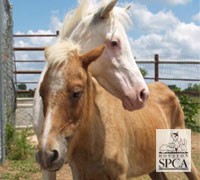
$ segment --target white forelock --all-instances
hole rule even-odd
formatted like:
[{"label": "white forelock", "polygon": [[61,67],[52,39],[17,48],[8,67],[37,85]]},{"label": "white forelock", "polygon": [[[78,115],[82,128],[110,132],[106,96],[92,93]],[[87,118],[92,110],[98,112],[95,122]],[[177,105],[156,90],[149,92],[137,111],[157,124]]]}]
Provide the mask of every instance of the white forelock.
[{"label": "white forelock", "polygon": [[56,43],[51,46],[46,47],[45,49],[45,53],[46,61],[47,61],[49,65],[54,64],[59,64],[63,62],[67,61],[68,57],[73,55],[73,52],[76,50],[78,53],[80,49],[78,44],[70,40],[58,40]]},{"label": "white forelock", "polygon": [[[103,0],[100,2],[99,2],[92,0],[80,0],[77,8],[71,11],[66,15],[61,29],[60,32],[59,38],[62,39],[64,39],[69,38],[72,32],[75,28],[81,21],[84,18],[88,16],[93,14],[94,15],[104,7],[106,6],[108,2],[107,0]],[[111,12],[111,16],[108,17],[111,18],[118,20],[119,21],[120,21],[125,28],[132,22],[128,12],[125,7],[125,5],[120,6],[122,7],[114,7],[113,11]]]}]

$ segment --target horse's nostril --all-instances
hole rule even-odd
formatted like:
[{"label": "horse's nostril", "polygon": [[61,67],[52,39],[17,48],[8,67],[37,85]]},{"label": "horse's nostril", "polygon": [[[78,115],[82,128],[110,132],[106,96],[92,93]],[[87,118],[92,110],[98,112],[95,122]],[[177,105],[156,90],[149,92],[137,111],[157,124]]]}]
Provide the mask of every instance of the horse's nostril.
[{"label": "horse's nostril", "polygon": [[52,153],[50,157],[50,161],[51,163],[55,162],[58,158],[58,154],[59,155],[57,150],[52,150],[52,152],[50,153]]},{"label": "horse's nostril", "polygon": [[54,149],[52,150],[45,150],[47,151],[39,150],[36,154],[36,159],[37,161],[43,169],[51,168],[55,166],[60,162],[59,159],[59,151]]},{"label": "horse's nostril", "polygon": [[143,89],[140,93],[140,98],[143,99],[144,99],[145,94],[144,96],[144,91]]},{"label": "horse's nostril", "polygon": [[139,99],[143,102],[147,100],[148,96],[148,94],[146,90],[144,89],[143,88],[140,92],[139,97]]}]

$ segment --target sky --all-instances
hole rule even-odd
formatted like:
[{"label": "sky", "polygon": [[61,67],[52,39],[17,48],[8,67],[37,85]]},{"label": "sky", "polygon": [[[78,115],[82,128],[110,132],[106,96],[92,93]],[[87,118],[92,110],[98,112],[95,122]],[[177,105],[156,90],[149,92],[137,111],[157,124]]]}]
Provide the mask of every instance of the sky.
[{"label": "sky", "polygon": [[[155,53],[159,54],[160,58],[166,59],[179,60],[196,60],[200,59],[200,0],[133,0],[135,1],[127,0],[119,0],[118,4],[129,3],[133,4],[130,10],[133,23],[130,30],[127,32],[134,56],[138,59],[152,59]],[[32,1],[22,0],[9,0],[13,5],[14,34],[33,34],[37,33],[44,34],[48,34],[55,33],[61,26],[66,13],[77,6],[77,1],[61,0],[41,0],[43,1],[36,0]],[[31,46],[33,47],[38,46],[46,46],[52,44],[55,40],[55,38],[15,38],[14,41],[16,47]],[[25,52],[19,52],[15,54],[16,59],[44,59],[43,53],[33,52],[29,53]],[[42,68],[44,64],[36,65],[17,64],[17,69],[24,68],[34,69]],[[196,72],[200,70],[200,66],[191,67],[188,71],[189,74],[194,73],[192,76],[199,79],[200,75]],[[166,71],[165,66],[162,71]],[[23,79],[23,77],[18,77],[19,79]]]}]

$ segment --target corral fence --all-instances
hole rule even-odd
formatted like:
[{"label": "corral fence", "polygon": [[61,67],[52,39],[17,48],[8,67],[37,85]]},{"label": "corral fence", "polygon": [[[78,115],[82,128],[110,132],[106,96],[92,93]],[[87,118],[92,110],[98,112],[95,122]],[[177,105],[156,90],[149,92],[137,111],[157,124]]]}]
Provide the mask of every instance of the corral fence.
[{"label": "corral fence", "polygon": [[[139,67],[144,69],[147,71],[147,75],[145,77],[146,81],[149,82],[160,81],[164,82],[169,85],[175,85],[186,86],[187,83],[199,83],[200,81],[199,76],[200,78],[200,60],[169,60],[159,58],[159,54],[155,54],[153,59],[135,59]],[[28,88],[28,86],[33,87],[29,89],[17,89],[17,94],[27,98],[17,98],[17,104],[16,119],[16,124],[18,128],[30,126],[32,125],[32,113],[33,99],[32,99],[37,82],[37,80],[34,81],[30,79],[28,81],[24,81],[19,78],[17,78],[16,84],[26,84]],[[58,31],[54,34],[33,34],[29,35],[25,34],[13,35],[13,37],[17,39],[20,38],[34,38],[57,37],[59,33]],[[17,69],[15,72],[17,76],[20,75],[26,76],[31,74],[35,76],[39,75],[41,73],[41,69],[34,70],[30,69]],[[22,64],[27,63],[31,65],[25,67],[27,68],[32,67],[33,64],[39,64],[43,63],[44,66],[45,59],[38,60],[34,59],[30,59],[26,60],[22,59],[15,59],[16,64]],[[14,52],[20,52],[24,51],[29,52],[33,52],[44,51],[44,47],[14,47]],[[200,95],[200,92],[187,91],[183,91],[179,93],[181,93],[198,96]],[[192,72],[194,74],[191,76]],[[196,72],[195,70],[196,67]]]},{"label": "corral fence", "polygon": [[[138,66],[144,68],[148,72],[146,76],[144,78],[149,82],[157,81],[161,81],[166,83],[169,84],[166,82],[171,82],[173,83],[169,83],[174,85],[179,84],[179,82],[192,83],[200,83],[200,60],[179,60],[161,59],[159,58],[159,54],[155,54],[153,59],[136,59]],[[59,33],[57,30],[56,34],[34,34],[26,35],[28,34],[13,35],[14,38],[18,38],[49,37],[57,37]],[[14,51],[36,51],[36,52],[40,51],[44,51],[44,47],[14,47]],[[43,71],[41,69],[35,70],[29,70],[25,69],[27,70],[17,70],[15,71],[16,75],[21,75],[21,74],[25,75],[32,74],[39,74]],[[46,61],[44,60],[25,60],[19,59],[14,61],[17,63],[29,63],[31,67],[31,63],[43,63]],[[25,93],[30,93],[30,96],[31,95],[35,94],[33,89],[28,90],[24,90],[18,89],[17,92],[18,94]],[[37,84],[37,81],[17,81],[14,83],[19,84]],[[200,95],[200,92],[190,91],[182,91],[184,92],[179,92],[182,93],[192,95]],[[179,77],[173,75],[177,75],[177,71],[179,75],[180,73]],[[190,74],[193,73],[193,76]]]},{"label": "corral fence", "polygon": [[[174,86],[185,88],[186,88],[187,85],[191,84],[199,84],[200,86],[200,60],[181,60],[159,59],[159,54],[155,54],[153,59],[141,59],[136,61],[139,66],[143,65],[144,69],[151,69],[150,77],[148,74],[145,77],[146,80],[149,80],[149,82],[154,81],[159,81],[164,82],[169,85]],[[185,90],[177,93],[180,94],[185,94],[197,96],[200,98],[200,91]]]},{"label": "corral fence", "polygon": [[[32,127],[32,115],[33,101],[33,97],[37,83],[37,80],[34,80],[30,78],[28,76],[32,75],[38,77],[38,79],[41,72],[42,72],[41,68],[36,70],[31,68],[29,68],[36,64],[40,65],[40,67],[43,67],[45,61],[44,59],[40,60],[34,59],[16,59],[15,62],[17,66],[20,64],[25,65],[23,64],[28,64],[27,69],[16,69],[15,73],[17,77],[17,81],[15,83],[18,88],[19,86],[20,84],[24,84],[30,90],[26,89],[23,89],[17,88],[16,90],[18,98],[17,99],[16,120],[16,125],[15,127],[19,129],[26,127]],[[54,34],[23,34],[13,35],[14,39],[39,38],[54,37],[55,39],[58,35],[59,33],[58,31]],[[31,52],[36,52],[34,53],[42,52],[44,51],[44,47],[15,47],[13,48],[16,53],[20,52],[24,52],[24,51],[28,53]],[[26,81],[20,79],[20,77],[25,77],[23,76],[27,76]],[[33,88],[29,88],[29,85],[33,86],[31,87]]]},{"label": "corral fence", "polygon": [[15,68],[14,56],[13,49],[13,38],[12,34],[13,34],[12,28],[13,30],[12,13],[12,5],[7,1],[9,0],[0,0],[0,163],[5,163],[5,132],[6,122],[7,122],[11,123],[14,127],[15,119],[15,87],[14,82],[16,81],[14,72]]}]

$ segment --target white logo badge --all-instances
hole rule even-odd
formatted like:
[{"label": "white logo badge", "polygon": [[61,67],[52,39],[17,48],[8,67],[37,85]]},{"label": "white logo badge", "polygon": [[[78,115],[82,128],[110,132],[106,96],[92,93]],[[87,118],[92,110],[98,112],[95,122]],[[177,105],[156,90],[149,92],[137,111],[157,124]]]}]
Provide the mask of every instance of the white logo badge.
[{"label": "white logo badge", "polygon": [[191,130],[187,129],[157,129],[156,132],[156,172],[191,172]]}]

